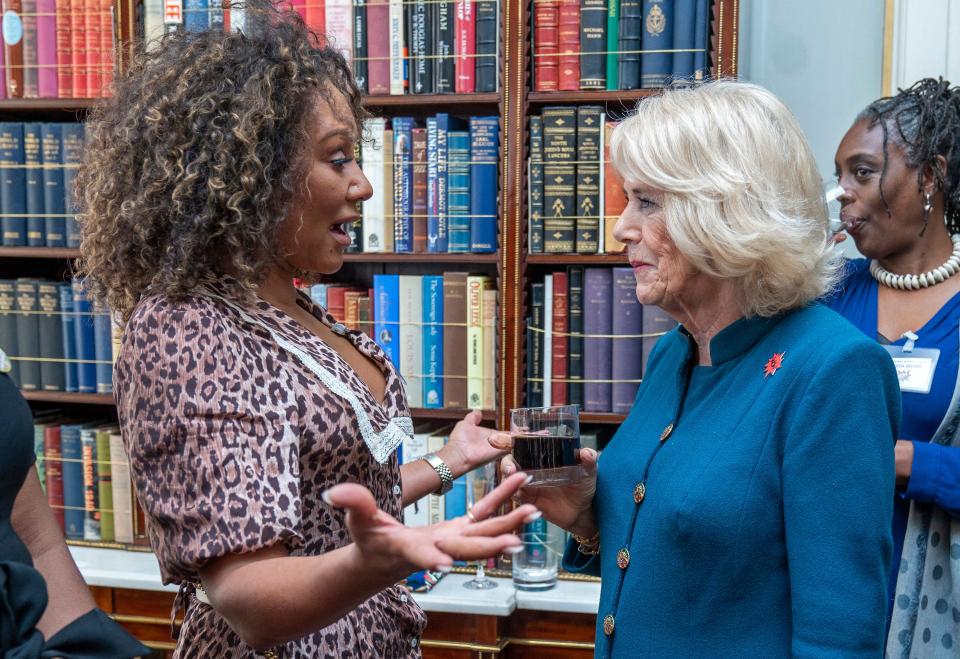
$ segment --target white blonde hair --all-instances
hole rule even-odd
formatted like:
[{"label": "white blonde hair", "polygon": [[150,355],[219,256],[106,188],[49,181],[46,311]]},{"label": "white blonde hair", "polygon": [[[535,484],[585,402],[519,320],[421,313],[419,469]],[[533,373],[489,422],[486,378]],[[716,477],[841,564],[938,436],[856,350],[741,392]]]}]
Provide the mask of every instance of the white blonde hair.
[{"label": "white blonde hair", "polygon": [[828,220],[815,160],[794,116],[771,92],[752,84],[720,80],[693,87],[670,89],[640,102],[634,113],[615,129],[611,138],[611,160],[625,180],[664,192],[663,211],[667,233],[681,254],[703,273],[719,278],[735,280],[741,289],[746,315],[769,316],[810,303],[830,290],[838,275],[840,256],[828,241]]}]

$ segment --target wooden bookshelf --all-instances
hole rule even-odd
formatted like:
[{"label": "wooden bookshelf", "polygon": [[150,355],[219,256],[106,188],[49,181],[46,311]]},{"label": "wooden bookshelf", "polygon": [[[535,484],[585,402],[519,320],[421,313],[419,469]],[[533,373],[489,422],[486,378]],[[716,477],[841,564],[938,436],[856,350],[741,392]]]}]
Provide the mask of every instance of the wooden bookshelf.
[{"label": "wooden bookshelf", "polygon": [[526,261],[528,265],[583,265],[588,266],[611,265],[625,265],[629,262],[626,253],[614,254],[553,254],[537,253],[526,255]]},{"label": "wooden bookshelf", "polygon": [[621,90],[617,91],[595,90],[555,92],[533,92],[529,94],[528,100],[531,105],[600,104],[612,104],[619,103],[625,106],[633,106],[639,99],[658,94],[660,89],[638,89],[636,90]]},{"label": "wooden bookshelf", "polygon": [[[345,253],[344,262],[365,263],[446,263],[497,264],[500,257],[495,253],[480,254],[474,253]],[[19,247],[0,247],[0,257],[42,259],[74,259],[80,256],[79,248]]]},{"label": "wooden bookshelf", "polygon": [[607,424],[619,425],[626,419],[626,415],[607,413],[601,413],[581,412],[580,417],[580,423]]},{"label": "wooden bookshelf", "polygon": [[63,392],[43,391],[22,391],[23,396],[29,401],[38,402],[64,403],[78,405],[112,406],[116,403],[112,394]]},{"label": "wooden bookshelf", "polygon": [[427,95],[421,94],[364,96],[363,103],[365,107],[374,108],[390,108],[394,107],[409,108],[426,108],[431,111],[442,108],[465,108],[472,111],[478,105],[497,106],[500,101],[500,93],[477,93],[475,94],[437,94]]},{"label": "wooden bookshelf", "polygon": [[0,257],[17,258],[46,259],[71,259],[80,257],[80,252],[78,248],[36,247],[0,247]]},{"label": "wooden bookshelf", "polygon": [[0,113],[21,113],[52,112],[67,112],[86,111],[102,99],[43,98],[45,99],[0,99]]}]

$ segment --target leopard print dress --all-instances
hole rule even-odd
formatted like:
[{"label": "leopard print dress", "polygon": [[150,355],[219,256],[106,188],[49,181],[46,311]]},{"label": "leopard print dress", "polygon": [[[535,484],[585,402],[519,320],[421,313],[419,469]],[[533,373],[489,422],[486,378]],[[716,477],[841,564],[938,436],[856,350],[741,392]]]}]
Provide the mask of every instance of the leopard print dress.
[{"label": "leopard print dress", "polygon": [[[340,482],[358,482],[371,490],[381,509],[402,520],[400,472],[395,451],[383,465],[376,461],[361,436],[355,411],[320,383],[314,373],[278,345],[264,327],[246,322],[238,311],[216,298],[200,294],[176,302],[157,296],[143,298],[128,323],[114,373],[118,413],[137,495],[146,515],[148,535],[159,562],[164,583],[179,583],[186,610],[174,656],[178,658],[321,657],[420,657],[419,638],[427,622],[424,613],[400,585],[387,588],[329,626],[277,648],[274,655],[260,654],[245,644],[214,609],[199,600],[191,584],[199,584],[198,570],[211,559],[283,544],[294,556],[316,556],[351,543],[343,511],[323,503],[320,493]],[[380,403],[336,351],[277,308],[259,300],[243,309],[279,336],[294,343],[355,392],[375,431],[381,431],[395,417],[410,417],[401,379],[381,349],[363,333],[348,330],[346,336],[381,369],[386,379],[386,394]],[[326,325],[337,322],[303,295],[298,301]]]}]

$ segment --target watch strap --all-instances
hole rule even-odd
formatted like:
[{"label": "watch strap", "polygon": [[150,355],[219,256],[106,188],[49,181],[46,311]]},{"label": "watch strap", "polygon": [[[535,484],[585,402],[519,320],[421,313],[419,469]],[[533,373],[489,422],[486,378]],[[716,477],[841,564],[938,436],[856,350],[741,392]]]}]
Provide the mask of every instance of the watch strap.
[{"label": "watch strap", "polygon": [[447,464],[435,453],[431,452],[422,457],[434,470],[440,478],[441,483],[439,488],[433,493],[439,495],[447,494],[452,488],[454,477],[453,473]]}]

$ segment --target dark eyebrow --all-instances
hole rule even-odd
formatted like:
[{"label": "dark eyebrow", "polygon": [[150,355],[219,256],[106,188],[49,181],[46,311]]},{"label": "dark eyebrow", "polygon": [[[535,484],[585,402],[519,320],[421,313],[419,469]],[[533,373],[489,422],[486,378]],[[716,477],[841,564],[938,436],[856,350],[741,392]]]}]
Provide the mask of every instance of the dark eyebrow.
[{"label": "dark eyebrow", "polygon": [[320,141],[325,142],[336,137],[342,137],[352,142],[356,140],[355,132],[345,127],[336,127],[324,134]]},{"label": "dark eyebrow", "polygon": [[845,159],[848,163],[860,160],[867,160],[873,162],[877,161],[877,156],[871,153],[865,152],[859,152],[852,154]]}]

